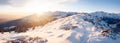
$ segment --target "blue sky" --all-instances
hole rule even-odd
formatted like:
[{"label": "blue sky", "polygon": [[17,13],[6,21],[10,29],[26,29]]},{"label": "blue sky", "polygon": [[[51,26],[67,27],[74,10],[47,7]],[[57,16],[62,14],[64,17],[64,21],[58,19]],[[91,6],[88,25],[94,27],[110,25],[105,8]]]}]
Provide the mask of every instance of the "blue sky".
[{"label": "blue sky", "polygon": [[93,12],[98,11],[113,12],[120,12],[120,0],[0,0],[0,11],[14,11],[12,12],[16,11],[20,12],[18,11],[24,11],[22,12],[26,11],[24,12],[28,11],[33,12],[37,12],[52,11],[66,11],[81,12]]},{"label": "blue sky", "polygon": [[66,4],[69,5],[71,8],[72,10],[72,8],[77,11],[79,8],[79,11],[87,11],[85,12],[94,11],[101,11],[114,12],[119,12],[120,10],[120,0],[79,0],[78,2],[70,4]]}]

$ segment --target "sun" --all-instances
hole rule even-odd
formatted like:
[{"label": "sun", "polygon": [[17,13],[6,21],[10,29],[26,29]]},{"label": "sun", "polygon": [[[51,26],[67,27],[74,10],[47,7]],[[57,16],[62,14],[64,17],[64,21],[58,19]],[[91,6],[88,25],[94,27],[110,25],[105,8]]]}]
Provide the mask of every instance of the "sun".
[{"label": "sun", "polygon": [[34,1],[29,2],[24,6],[20,8],[24,11],[26,11],[36,13],[40,13],[44,12],[48,11],[50,11],[48,10],[52,8],[51,4],[47,4],[43,2],[45,1],[34,0]]},{"label": "sun", "polygon": [[50,0],[52,1],[48,0],[27,0],[26,2],[22,2],[18,4],[16,1],[16,3],[12,3],[12,5],[8,5],[7,7],[9,8],[3,9],[3,10],[11,12],[21,12],[34,13],[42,13],[50,11],[52,12],[57,11],[63,11],[63,10],[64,8],[65,10],[64,11],[67,11],[70,9],[66,9],[66,8],[62,3],[58,3],[60,2],[56,0]]}]

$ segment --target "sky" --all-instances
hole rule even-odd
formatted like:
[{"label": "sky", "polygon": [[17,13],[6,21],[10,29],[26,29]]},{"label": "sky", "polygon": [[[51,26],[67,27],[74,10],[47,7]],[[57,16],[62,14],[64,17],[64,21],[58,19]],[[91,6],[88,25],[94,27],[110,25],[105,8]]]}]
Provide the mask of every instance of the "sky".
[{"label": "sky", "polygon": [[93,12],[98,11],[113,12],[120,12],[120,0],[0,0],[0,12],[37,12],[35,13],[39,12],[54,11],[64,11],[79,12]]}]

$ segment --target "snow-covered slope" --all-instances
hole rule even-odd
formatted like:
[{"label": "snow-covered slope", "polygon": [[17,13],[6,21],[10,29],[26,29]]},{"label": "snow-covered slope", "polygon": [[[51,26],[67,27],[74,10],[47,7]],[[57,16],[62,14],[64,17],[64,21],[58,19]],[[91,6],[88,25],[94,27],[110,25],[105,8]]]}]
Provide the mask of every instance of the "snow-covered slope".
[{"label": "snow-covered slope", "polygon": [[58,19],[70,16],[76,14],[80,14],[77,12],[66,12],[60,11],[57,11],[53,12],[46,12],[42,14],[45,14],[50,15],[54,17],[56,19]]},{"label": "snow-covered slope", "polygon": [[63,18],[61,18],[52,22],[49,23],[42,27],[39,26],[38,28],[37,26],[35,30],[30,30],[24,33],[13,33],[15,32],[0,34],[0,42],[24,42],[28,43],[26,42],[31,43],[118,43],[120,42],[120,38],[119,33],[120,31],[119,27],[120,29],[120,15],[116,14],[101,12],[96,12],[92,13],[86,14],[83,13],[70,16]]}]

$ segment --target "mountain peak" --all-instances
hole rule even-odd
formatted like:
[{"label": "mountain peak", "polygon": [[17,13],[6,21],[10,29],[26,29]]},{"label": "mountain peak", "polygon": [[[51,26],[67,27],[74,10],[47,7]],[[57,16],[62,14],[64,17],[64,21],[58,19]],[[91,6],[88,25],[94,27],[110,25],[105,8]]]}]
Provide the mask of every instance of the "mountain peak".
[{"label": "mountain peak", "polygon": [[[52,12],[54,13],[50,13],[56,16],[52,16],[53,18],[56,17],[57,19],[50,22],[49,22],[43,26],[36,26],[35,25],[34,30],[30,30],[33,28],[28,28],[31,29],[26,32],[17,34],[10,33],[8,33],[8,36],[2,37],[0,37],[0,42],[1,40],[3,41],[2,39],[6,39],[4,41],[16,41],[17,39],[22,39],[17,37],[16,36],[29,36],[27,37],[24,37],[24,39],[27,39],[28,37],[36,37],[37,36],[36,40],[37,39],[40,37],[42,37],[39,39],[46,39],[41,41],[44,41],[48,43],[62,43],[60,42],[65,43],[105,43],[103,42],[110,43],[116,43],[120,42],[119,40],[120,40],[120,15],[118,14],[109,13],[103,12],[87,13],[80,13],[78,14],[71,13],[69,14],[73,14],[68,16],[66,12],[56,13]],[[37,42],[39,43],[39,41],[36,41],[32,40],[33,42]],[[30,42],[29,40],[25,40],[26,42]],[[45,22],[47,21],[42,21],[42,23]],[[0,35],[3,36],[7,34],[2,34],[4,35]],[[7,39],[7,38],[11,38],[8,40]],[[50,19],[52,18],[48,18],[46,19]],[[10,36],[11,34],[12,34],[12,36]],[[21,41],[21,40],[17,40],[19,41]],[[14,39],[16,40],[11,40]],[[15,35],[14,37],[13,35],[14,35]]]}]

